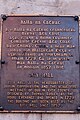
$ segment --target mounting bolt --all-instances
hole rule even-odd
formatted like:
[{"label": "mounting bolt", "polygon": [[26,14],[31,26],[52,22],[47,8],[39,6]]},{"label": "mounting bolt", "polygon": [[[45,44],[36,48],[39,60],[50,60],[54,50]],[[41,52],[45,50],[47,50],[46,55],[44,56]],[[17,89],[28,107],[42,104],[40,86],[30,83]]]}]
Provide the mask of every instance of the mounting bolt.
[{"label": "mounting bolt", "polygon": [[3,20],[3,21],[7,19],[7,16],[2,14],[1,16]]},{"label": "mounting bolt", "polygon": [[5,64],[5,61],[1,61],[1,64]]},{"label": "mounting bolt", "polygon": [[76,64],[79,64],[80,62],[79,61],[75,61]]},{"label": "mounting bolt", "polygon": [[75,110],[80,111],[80,106],[77,106],[79,107]]},{"label": "mounting bolt", "polygon": [[78,16],[74,16],[74,20],[77,21],[79,20],[79,17]]},{"label": "mounting bolt", "polygon": [[0,111],[3,111],[4,109],[1,105],[0,107]]}]

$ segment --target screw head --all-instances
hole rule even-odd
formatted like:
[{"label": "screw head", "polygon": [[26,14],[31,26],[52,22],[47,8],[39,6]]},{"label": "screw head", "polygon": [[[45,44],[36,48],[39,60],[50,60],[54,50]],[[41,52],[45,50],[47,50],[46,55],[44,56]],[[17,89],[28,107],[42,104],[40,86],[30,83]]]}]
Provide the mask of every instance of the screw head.
[{"label": "screw head", "polygon": [[3,111],[5,109],[1,106],[0,105],[0,110]]},{"label": "screw head", "polygon": [[1,64],[5,64],[5,61],[1,61]]},{"label": "screw head", "polygon": [[1,15],[1,16],[3,20],[3,21],[7,19],[7,16],[5,15]]},{"label": "screw head", "polygon": [[80,62],[79,61],[75,61],[76,64],[79,64]]},{"label": "screw head", "polygon": [[75,21],[78,21],[79,19],[78,15],[77,17],[76,15],[74,18]]}]

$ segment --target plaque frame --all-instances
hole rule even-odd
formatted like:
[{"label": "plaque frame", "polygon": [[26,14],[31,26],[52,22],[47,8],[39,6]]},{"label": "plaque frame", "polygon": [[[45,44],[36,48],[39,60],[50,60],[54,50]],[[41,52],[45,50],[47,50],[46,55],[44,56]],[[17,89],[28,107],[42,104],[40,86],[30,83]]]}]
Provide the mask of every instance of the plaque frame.
[{"label": "plaque frame", "polygon": [[[19,112],[24,113],[24,112],[31,113],[76,113],[80,111],[80,107],[78,106],[75,111],[54,111],[56,110],[52,111],[45,111],[47,110],[43,111],[38,111],[34,110],[36,111],[26,110],[20,110],[22,111],[18,110],[20,111],[16,110],[12,110],[8,111],[10,110],[5,110],[1,105],[0,108],[1,111],[0,112],[12,112],[12,113],[16,112],[17,114],[17,112],[21,113]],[[22,17],[30,17],[28,16],[33,17],[56,17],[51,15],[2,15],[2,18],[4,22],[7,18],[8,17],[19,17],[17,16]],[[79,18],[77,17],[79,16],[57,16],[57,17],[75,17],[74,18],[76,22]],[[1,23],[1,33],[0,37],[1,35],[2,36],[3,33],[2,32],[2,21]],[[2,64],[6,64],[4,63],[6,62],[1,60],[1,62],[0,67]],[[77,61],[76,60],[76,64],[79,64],[80,62],[79,63],[80,59]],[[79,39],[79,34],[78,36],[78,41]],[[2,37],[1,38],[1,42],[2,41]],[[80,56],[78,57],[80,58]],[[78,29],[79,29],[79,28],[78,27]],[[78,42],[78,44],[79,44],[79,43]],[[78,47],[79,47],[79,46],[78,45]]]}]

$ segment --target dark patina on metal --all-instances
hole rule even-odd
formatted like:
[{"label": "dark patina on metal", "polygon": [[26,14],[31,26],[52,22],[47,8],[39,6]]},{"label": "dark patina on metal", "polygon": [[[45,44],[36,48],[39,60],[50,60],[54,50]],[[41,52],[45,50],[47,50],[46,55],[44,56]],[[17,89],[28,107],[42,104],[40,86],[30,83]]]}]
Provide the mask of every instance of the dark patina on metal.
[{"label": "dark patina on metal", "polygon": [[1,110],[10,111],[17,111],[22,112],[20,111],[31,112],[51,112],[74,111],[78,110],[79,112],[79,105],[80,101],[79,94],[79,43],[78,35],[79,37],[79,32],[78,17],[76,16],[21,16],[10,16],[2,15],[2,39],[1,66],[1,83],[0,102]]}]

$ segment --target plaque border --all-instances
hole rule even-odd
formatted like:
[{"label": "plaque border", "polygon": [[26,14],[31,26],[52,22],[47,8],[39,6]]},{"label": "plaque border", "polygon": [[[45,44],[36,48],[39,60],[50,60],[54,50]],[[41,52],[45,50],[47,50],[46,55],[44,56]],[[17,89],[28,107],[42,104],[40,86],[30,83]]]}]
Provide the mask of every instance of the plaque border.
[{"label": "plaque border", "polygon": [[[0,31],[0,53],[1,51],[0,56],[0,62],[2,57],[2,56],[1,52],[2,54],[2,33],[3,35],[2,31],[2,27],[3,21],[2,16],[5,15],[7,17],[75,17],[73,18],[78,17],[78,20],[75,21],[78,21],[78,30],[79,32],[79,28],[80,24],[79,26],[80,17],[79,16],[71,15],[54,15],[40,14],[1,14],[1,19],[0,23],[1,21],[0,28],[1,28]],[[0,106],[0,113],[30,113],[35,114],[33,113],[42,114],[71,114],[75,113],[73,114],[80,113],[80,105],[78,110],[78,108],[76,109],[74,110],[76,111],[64,111],[66,110],[62,111],[44,111],[46,110],[42,111],[38,111],[34,110],[35,111],[29,110],[31,111],[27,110],[8,110],[2,109],[2,106]],[[80,38],[79,37],[80,35],[78,35],[78,44],[79,46],[78,47],[80,53],[80,41],[79,42]],[[79,74],[80,72],[80,64],[79,66]],[[80,61],[80,54],[79,55],[79,63]],[[0,71],[1,69],[1,62],[0,64]],[[79,80],[80,78],[80,73],[79,75]],[[79,82],[79,87],[80,85],[80,80]],[[79,97],[80,99],[80,95],[79,93]],[[79,92],[80,94],[80,89]]]}]

